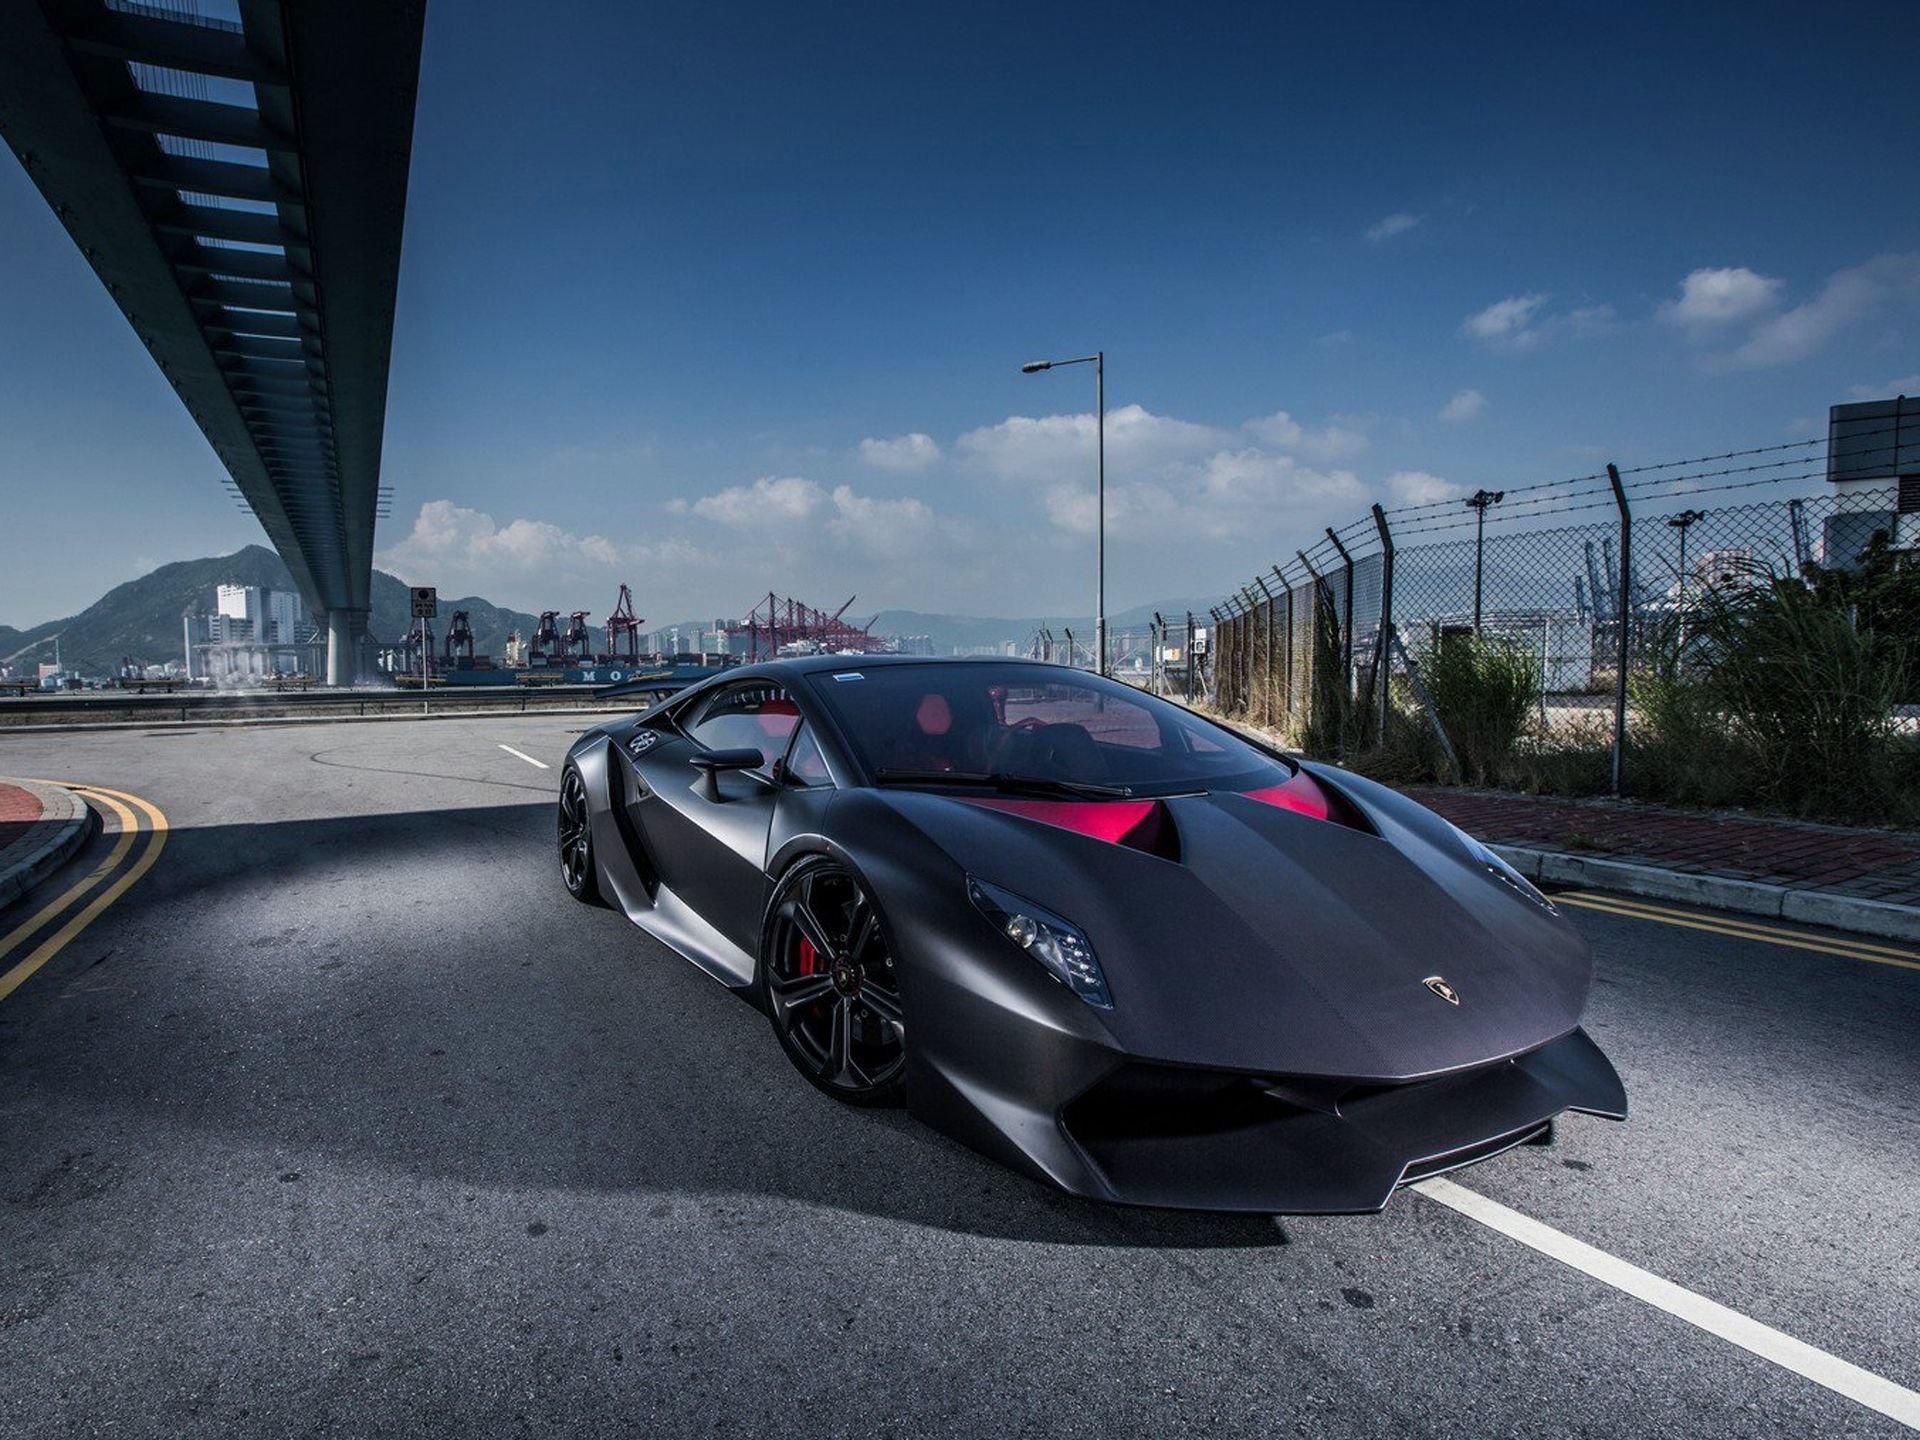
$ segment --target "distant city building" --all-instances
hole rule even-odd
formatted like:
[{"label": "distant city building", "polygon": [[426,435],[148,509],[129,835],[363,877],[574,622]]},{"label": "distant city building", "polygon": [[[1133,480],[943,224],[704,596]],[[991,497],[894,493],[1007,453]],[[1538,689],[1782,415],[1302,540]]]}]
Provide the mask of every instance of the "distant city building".
[{"label": "distant city building", "polygon": [[260,587],[223,584],[216,586],[216,601],[215,614],[225,619],[251,621],[260,611]]},{"label": "distant city building", "polygon": [[317,630],[297,593],[253,585],[221,584],[214,588],[211,613],[187,612],[183,617],[184,670],[189,679],[209,679],[219,683],[246,683],[281,675],[322,673],[324,663]]},{"label": "distant city building", "polygon": [[951,653],[957,656],[1013,656],[1019,653],[1018,643],[1010,640],[993,644],[961,646],[954,646]]}]

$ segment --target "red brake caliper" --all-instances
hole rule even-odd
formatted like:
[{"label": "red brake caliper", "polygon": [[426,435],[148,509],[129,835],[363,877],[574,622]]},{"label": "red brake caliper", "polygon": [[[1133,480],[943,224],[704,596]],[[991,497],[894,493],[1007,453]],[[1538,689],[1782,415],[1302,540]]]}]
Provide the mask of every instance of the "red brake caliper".
[{"label": "red brake caliper", "polygon": [[815,973],[817,966],[817,952],[808,940],[802,936],[799,942],[798,969],[800,975],[807,976]]}]

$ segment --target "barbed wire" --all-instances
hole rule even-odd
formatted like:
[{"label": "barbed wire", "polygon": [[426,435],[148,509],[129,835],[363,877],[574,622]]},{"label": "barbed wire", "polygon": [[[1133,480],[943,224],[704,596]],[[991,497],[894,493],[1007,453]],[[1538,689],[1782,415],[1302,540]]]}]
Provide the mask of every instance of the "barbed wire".
[{"label": "barbed wire", "polygon": [[[1718,454],[1630,467],[1620,467],[1619,473],[1623,475],[1645,473],[1688,465],[1708,463],[1759,454],[1772,453],[1789,449],[1798,449],[1826,443],[1827,437],[1815,437],[1807,439],[1782,442],[1778,444],[1730,451]],[[1896,426],[1892,429],[1896,434],[1900,427]]]},{"label": "barbed wire", "polygon": [[[1757,478],[1707,485],[1694,483],[1696,479],[1773,470],[1772,466],[1730,467],[1720,472],[1701,472],[1696,476],[1668,476],[1630,498],[1649,505],[1825,478],[1827,465],[1805,466],[1797,472],[1789,474],[1762,473]],[[1397,551],[1413,552],[1463,543],[1465,537],[1425,541],[1414,546],[1403,543],[1410,538],[1447,535],[1475,527],[1477,516],[1461,515],[1443,520],[1434,516],[1429,524],[1389,527]],[[1538,509],[1536,515],[1618,511],[1610,488],[1587,492],[1587,499],[1550,510]],[[1330,544],[1324,538],[1304,552],[1323,584],[1332,583],[1329,571],[1343,568]],[[1300,564],[1298,555],[1264,573],[1278,574],[1291,590],[1314,584],[1311,576],[1290,574]],[[1525,539],[1543,540],[1555,532],[1549,529],[1500,533],[1488,537],[1491,543],[1504,547]],[[1373,544],[1348,545],[1355,564],[1380,558],[1376,529]],[[1666,512],[1634,513],[1635,525],[1671,518]],[[1588,523],[1566,528],[1614,532],[1618,526]],[[1265,594],[1257,584],[1248,582],[1256,592]]]},{"label": "barbed wire", "polygon": [[[1895,454],[1909,446],[1920,445],[1920,422],[1897,423],[1847,432],[1839,438],[1848,445],[1847,459],[1854,461],[1867,456]],[[1828,443],[1828,437],[1816,437],[1689,458],[1618,468],[1623,477],[1752,456],[1798,450]],[[1606,470],[1592,474],[1504,487],[1504,496],[1525,495],[1609,479]],[[1456,496],[1383,509],[1389,519],[1461,505],[1467,497]],[[1886,435],[1897,437],[1891,445],[1858,448],[1851,442]],[[1799,456],[1771,463],[1784,466],[1798,463]],[[1909,437],[1905,446],[1900,443],[1899,436]]]},{"label": "barbed wire", "polygon": [[[1649,503],[1791,483],[1825,477],[1826,470],[1824,466],[1790,475],[1768,475],[1759,479],[1712,485],[1678,485],[1682,477],[1669,477],[1677,487],[1658,494],[1641,494],[1629,498]],[[1542,514],[1578,513],[1598,509],[1618,510],[1617,503],[1609,492],[1584,504],[1566,506],[1560,510],[1538,512]],[[1408,535],[1424,535],[1469,528],[1475,524],[1475,517],[1467,516],[1441,523],[1410,529]],[[1494,538],[1503,542],[1546,532],[1507,532]],[[1644,519],[1665,519],[1664,515],[1635,514],[1633,518],[1636,523]]]}]

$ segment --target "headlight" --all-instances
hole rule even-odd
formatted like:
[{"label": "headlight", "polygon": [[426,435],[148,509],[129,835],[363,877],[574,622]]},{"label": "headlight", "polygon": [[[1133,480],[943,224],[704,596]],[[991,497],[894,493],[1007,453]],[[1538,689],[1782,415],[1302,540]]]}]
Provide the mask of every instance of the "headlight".
[{"label": "headlight", "polygon": [[1525,899],[1550,913],[1558,914],[1557,909],[1545,894],[1490,848],[1454,826],[1450,826],[1473,858],[1499,880]]},{"label": "headlight", "polygon": [[1025,899],[997,887],[969,878],[968,892],[975,905],[1008,940],[1029,954],[1060,982],[1091,1005],[1109,1010],[1113,1004],[1103,973],[1086,935],[1068,922]]}]

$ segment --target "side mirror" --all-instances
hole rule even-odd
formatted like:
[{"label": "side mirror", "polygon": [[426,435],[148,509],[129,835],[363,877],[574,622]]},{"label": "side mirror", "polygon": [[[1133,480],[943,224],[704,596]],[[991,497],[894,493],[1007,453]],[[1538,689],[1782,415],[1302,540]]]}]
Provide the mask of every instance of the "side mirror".
[{"label": "side mirror", "polygon": [[706,776],[708,798],[718,800],[722,798],[718,785],[718,775],[724,772],[756,769],[764,763],[762,751],[749,747],[698,751],[689,758],[689,763]]}]

